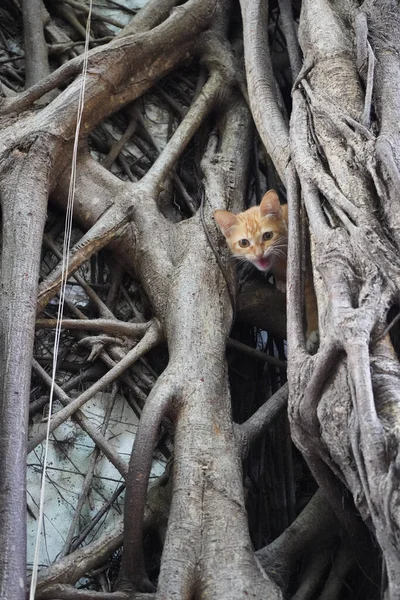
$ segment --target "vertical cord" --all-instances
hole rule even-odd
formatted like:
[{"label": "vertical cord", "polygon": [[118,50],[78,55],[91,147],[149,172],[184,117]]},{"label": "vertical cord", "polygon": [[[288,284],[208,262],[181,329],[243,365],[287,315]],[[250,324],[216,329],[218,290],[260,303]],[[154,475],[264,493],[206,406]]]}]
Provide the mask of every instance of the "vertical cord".
[{"label": "vertical cord", "polygon": [[37,581],[40,544],[44,513],[45,485],[50,428],[57,361],[62,325],[62,319],[68,274],[68,267],[72,229],[73,207],[75,194],[76,176],[76,167],[80,128],[84,105],[86,76],[88,64],[88,57],[92,4],[92,0],[89,0],[89,11],[86,26],[86,32],[83,65],[80,86],[75,134],[67,206],[64,234],[64,240],[62,260],[62,275],[57,318],[53,356],[52,375],[52,380],[49,398],[49,414],[47,425],[40,495],[39,508],[39,514],[31,582],[29,600],[34,600]]}]

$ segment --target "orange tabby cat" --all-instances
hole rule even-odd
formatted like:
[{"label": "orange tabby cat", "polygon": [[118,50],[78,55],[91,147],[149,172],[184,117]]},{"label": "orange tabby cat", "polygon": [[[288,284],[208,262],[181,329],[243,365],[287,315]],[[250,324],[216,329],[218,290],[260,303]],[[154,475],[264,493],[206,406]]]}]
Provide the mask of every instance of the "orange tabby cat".
[{"label": "orange tabby cat", "polygon": [[[216,210],[213,215],[227,241],[229,247],[236,258],[242,259],[250,262],[262,272],[271,272],[275,277],[278,289],[285,292],[286,284],[286,274],[288,231],[287,223],[288,219],[287,210],[287,205],[281,205],[277,193],[273,190],[269,190],[264,196],[259,206],[252,207],[245,211],[236,215],[225,210]],[[311,277],[307,277],[305,285],[305,297],[307,320],[307,336],[318,329],[317,307],[313,285]]]}]

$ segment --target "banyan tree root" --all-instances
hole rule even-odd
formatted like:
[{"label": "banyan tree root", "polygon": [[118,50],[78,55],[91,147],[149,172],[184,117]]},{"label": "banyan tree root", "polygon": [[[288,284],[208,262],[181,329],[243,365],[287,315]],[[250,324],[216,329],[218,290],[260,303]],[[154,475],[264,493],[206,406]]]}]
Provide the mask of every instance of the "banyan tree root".
[{"label": "banyan tree root", "polygon": [[[388,26],[373,2],[355,3],[303,0],[298,41],[290,3],[279,1],[293,79],[293,110],[290,123],[274,76],[268,38],[268,2],[241,0],[246,86],[241,68],[241,43],[227,41],[233,2],[189,0],[174,9],[176,2],[151,0],[125,30],[107,45],[91,49],[76,184],[75,220],[84,233],[70,254],[70,276],[105,246],[122,269],[137,279],[149,303],[148,327],[126,327],[86,288],[99,314],[85,341],[109,369],[87,390],[73,400],[57,386],[56,393],[65,406],[54,419],[52,429],[72,414],[126,478],[124,526],[81,550],[76,550],[42,572],[37,594],[72,594],[71,587],[50,588],[57,584],[72,584],[124,542],[124,553],[118,594],[123,597],[151,587],[144,566],[142,539],[146,526],[145,505],[152,455],[161,421],[167,416],[175,425],[172,497],[166,533],[164,515],[160,530],[164,543],[157,598],[282,598],[285,581],[276,582],[267,564],[282,564],[284,577],[298,557],[280,545],[294,533],[291,527],[259,553],[268,574],[263,571],[250,543],[240,464],[246,445],[266,431],[269,421],[286,405],[285,390],[235,431],[231,420],[225,345],[235,313],[248,320],[249,304],[236,299],[233,269],[220,242],[212,217],[215,208],[244,209],[253,138],[250,114],[242,96],[248,100],[259,134],[288,192],[290,226],[288,277],[289,407],[292,435],[337,516],[328,507],[329,523],[348,522],[339,514],[344,488],[349,490],[362,517],[374,533],[384,556],[390,599],[399,598],[398,497],[398,360],[385,333],[387,308],[396,301],[399,282],[398,233],[397,78],[387,74],[397,72],[396,6],[389,0],[382,5],[393,18]],[[0,597],[21,600],[25,597],[25,475],[27,412],[35,318],[60,289],[60,265],[44,278],[37,293],[41,246],[48,198],[64,211],[83,57],[78,55],[47,76],[42,35],[37,50],[28,67],[31,87],[15,95],[8,93],[1,105],[0,195],[3,227],[0,285],[1,400],[0,447],[1,498],[0,515]],[[188,110],[162,93],[181,121],[162,152],[151,143],[151,168],[136,182],[122,182],[89,155],[87,137],[103,120],[150,89],[162,77],[186,60],[199,61],[201,74]],[[97,391],[119,379],[130,382],[127,370],[163,341],[168,345],[168,364],[148,396],[139,390],[144,408],[128,471],[109,450],[108,442],[75,412]],[[304,340],[302,272],[308,231],[318,299],[320,350],[310,357]],[[202,157],[200,181],[205,193],[200,205],[186,192],[176,165],[191,143]],[[166,218],[161,209],[160,194],[168,191],[172,179],[184,198],[190,218]],[[278,335],[286,328],[282,310],[279,319],[259,317],[258,323]],[[27,31],[40,35],[40,18],[23,2]],[[69,5],[63,13],[79,35],[83,27]],[[81,321],[68,324],[82,334],[84,316],[72,304],[71,311]],[[302,541],[319,537],[308,521]],[[328,575],[325,594],[335,593],[339,585]],[[278,306],[281,301],[271,289],[264,294]],[[139,117],[130,114],[129,133]],[[35,365],[36,372],[48,384],[45,374]],[[330,541],[337,537],[328,526]]]}]

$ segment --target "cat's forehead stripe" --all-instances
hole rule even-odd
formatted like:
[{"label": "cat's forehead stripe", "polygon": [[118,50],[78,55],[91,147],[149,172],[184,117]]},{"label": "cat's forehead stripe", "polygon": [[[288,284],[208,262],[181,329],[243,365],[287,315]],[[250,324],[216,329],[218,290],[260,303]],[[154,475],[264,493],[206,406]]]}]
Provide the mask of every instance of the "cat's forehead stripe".
[{"label": "cat's forehead stripe", "polygon": [[271,227],[273,225],[272,220],[268,219],[268,217],[265,217],[261,220],[258,214],[251,214],[247,215],[238,215],[241,222],[245,227],[248,233],[253,236],[260,234],[262,230],[263,231],[269,226]]}]

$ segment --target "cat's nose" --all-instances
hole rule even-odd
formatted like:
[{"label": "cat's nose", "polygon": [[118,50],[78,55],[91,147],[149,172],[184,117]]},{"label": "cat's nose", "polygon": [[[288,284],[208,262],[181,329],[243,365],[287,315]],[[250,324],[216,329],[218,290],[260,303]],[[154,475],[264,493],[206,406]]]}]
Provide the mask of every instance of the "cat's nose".
[{"label": "cat's nose", "polygon": [[255,250],[255,254],[256,258],[260,259],[261,258],[263,257],[263,253],[264,254],[262,249],[258,250]]}]

